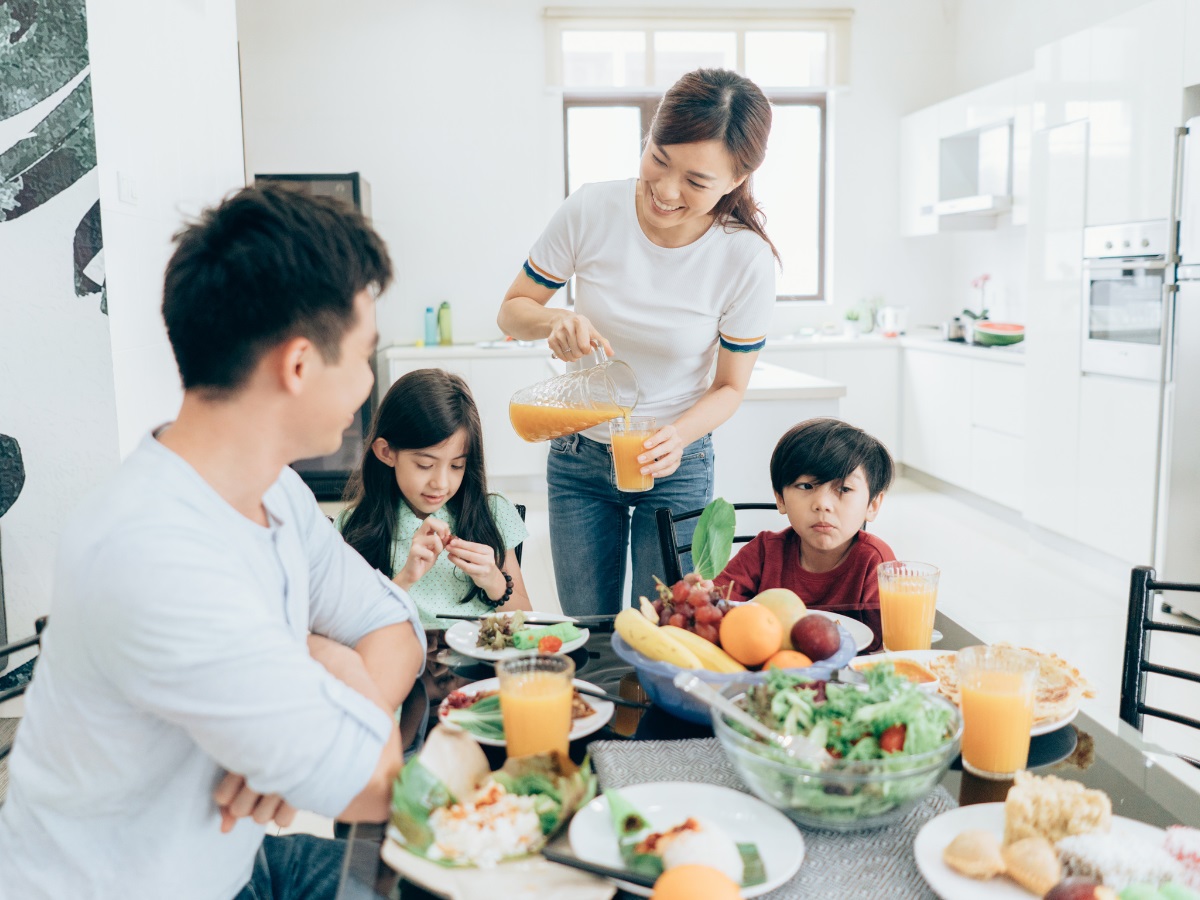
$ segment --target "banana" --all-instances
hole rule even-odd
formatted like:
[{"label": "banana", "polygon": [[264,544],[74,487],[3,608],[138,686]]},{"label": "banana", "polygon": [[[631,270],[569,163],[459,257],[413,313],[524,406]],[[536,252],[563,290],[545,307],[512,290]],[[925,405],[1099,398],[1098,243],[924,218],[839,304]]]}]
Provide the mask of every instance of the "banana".
[{"label": "banana", "polygon": [[617,616],[614,623],[615,630],[631,647],[651,659],[670,663],[686,669],[702,669],[702,665],[695,653],[673,638],[663,633],[663,629],[649,622],[643,614],[637,609],[630,607],[621,611]]},{"label": "banana", "polygon": [[721,673],[734,673],[748,670],[717,645],[696,634],[675,626],[667,625],[660,628],[662,632],[677,640],[680,644],[692,651],[706,670]]},{"label": "banana", "polygon": [[655,610],[650,600],[643,595],[639,600],[639,609],[649,622],[657,626],[659,619],[659,615]]}]

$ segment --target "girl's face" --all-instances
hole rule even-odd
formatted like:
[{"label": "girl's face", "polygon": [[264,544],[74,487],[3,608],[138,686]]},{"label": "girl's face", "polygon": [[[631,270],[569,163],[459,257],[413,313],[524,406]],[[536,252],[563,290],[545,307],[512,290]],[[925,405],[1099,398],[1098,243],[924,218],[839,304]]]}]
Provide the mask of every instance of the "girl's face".
[{"label": "girl's face", "polygon": [[638,206],[639,220],[651,238],[664,237],[673,245],[681,238],[686,238],[685,243],[700,236],[711,225],[711,212],[720,199],[745,181],[745,176],[735,177],[733,160],[723,145],[717,140],[662,146],[650,140],[641,159],[639,175]]},{"label": "girl's face", "polygon": [[384,438],[377,438],[372,447],[378,459],[394,469],[398,487],[403,496],[418,517],[423,518],[441,508],[460,489],[466,464],[467,432],[461,427],[442,443],[427,448],[393,451]]}]

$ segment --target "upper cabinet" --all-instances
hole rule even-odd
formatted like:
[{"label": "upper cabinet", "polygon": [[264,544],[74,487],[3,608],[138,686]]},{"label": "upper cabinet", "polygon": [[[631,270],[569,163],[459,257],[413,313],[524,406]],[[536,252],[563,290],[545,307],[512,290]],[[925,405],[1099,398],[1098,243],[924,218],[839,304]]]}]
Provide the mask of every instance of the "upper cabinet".
[{"label": "upper cabinet", "polygon": [[1157,0],[1091,28],[1088,69],[1090,138],[1088,160],[1087,225],[1098,225],[1166,218],[1169,214],[1175,127],[1181,123],[1183,103],[1184,0]]},{"label": "upper cabinet", "polygon": [[900,128],[900,232],[902,236],[916,236],[936,233],[939,227],[935,207],[938,197],[938,175],[939,153],[938,108],[933,106],[918,111],[902,118]]},{"label": "upper cabinet", "polygon": [[1186,0],[1184,16],[1184,56],[1183,85],[1188,86],[1200,85],[1200,0]]},{"label": "upper cabinet", "polygon": [[1091,48],[1092,32],[1086,31],[1070,35],[1036,49],[1033,76],[1032,130],[1038,131],[1089,117]]}]

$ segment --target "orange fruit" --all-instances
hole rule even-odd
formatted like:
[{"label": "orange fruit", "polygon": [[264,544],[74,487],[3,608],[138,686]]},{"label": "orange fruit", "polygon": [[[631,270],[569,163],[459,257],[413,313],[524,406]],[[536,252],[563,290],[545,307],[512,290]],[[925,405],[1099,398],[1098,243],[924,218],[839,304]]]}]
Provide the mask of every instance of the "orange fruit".
[{"label": "orange fruit", "polygon": [[799,652],[785,649],[777,652],[767,659],[763,666],[763,670],[772,668],[787,669],[806,668],[812,665],[813,661],[807,656]]},{"label": "orange fruit", "polygon": [[666,870],[655,883],[650,900],[740,900],[741,896],[739,888],[725,873],[715,868],[698,864],[686,864]]},{"label": "orange fruit", "polygon": [[736,660],[746,666],[758,666],[780,650],[783,637],[783,628],[777,616],[766,606],[752,602],[731,608],[721,620],[719,634],[721,647]]}]

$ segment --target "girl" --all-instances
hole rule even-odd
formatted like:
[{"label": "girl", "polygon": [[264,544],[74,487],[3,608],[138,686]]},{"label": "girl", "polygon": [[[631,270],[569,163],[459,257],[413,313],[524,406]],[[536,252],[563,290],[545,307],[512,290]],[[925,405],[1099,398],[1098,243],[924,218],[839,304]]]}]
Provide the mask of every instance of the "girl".
[{"label": "girl", "polygon": [[504,611],[532,609],[513,549],[529,535],[515,507],[500,495],[487,493],[479,414],[467,385],[461,377],[436,369],[421,369],[402,376],[388,390],[373,421],[362,464],[346,486],[348,506],[336,522],[344,537],[363,557],[409,593],[418,608],[425,630],[442,629],[454,622],[437,618],[439,613],[485,614],[498,608]]},{"label": "girl", "polygon": [[[521,340],[547,339],[552,352],[567,362],[587,357],[595,343],[615,352],[636,370],[644,393],[636,413],[655,416],[659,428],[645,443],[641,472],[656,477],[653,489],[640,493],[621,492],[614,485],[607,425],[552,442],[548,464],[549,510],[556,583],[572,587],[560,598],[566,614],[616,613],[622,606],[626,551],[632,545],[633,591],[652,595],[652,575],[663,573],[654,513],[661,506],[680,512],[704,507],[712,497],[714,465],[710,432],[737,411],[767,331],[775,301],[775,259],[749,179],[763,161],[772,118],[769,102],[756,85],[732,71],[704,69],[684,75],[662,98],[646,141],[637,179],[584,185],[567,198],[535,245],[502,302],[497,322],[506,333]],[[573,309],[547,307],[548,301],[573,275],[577,282]],[[690,543],[690,532],[681,531],[680,542]]]}]

